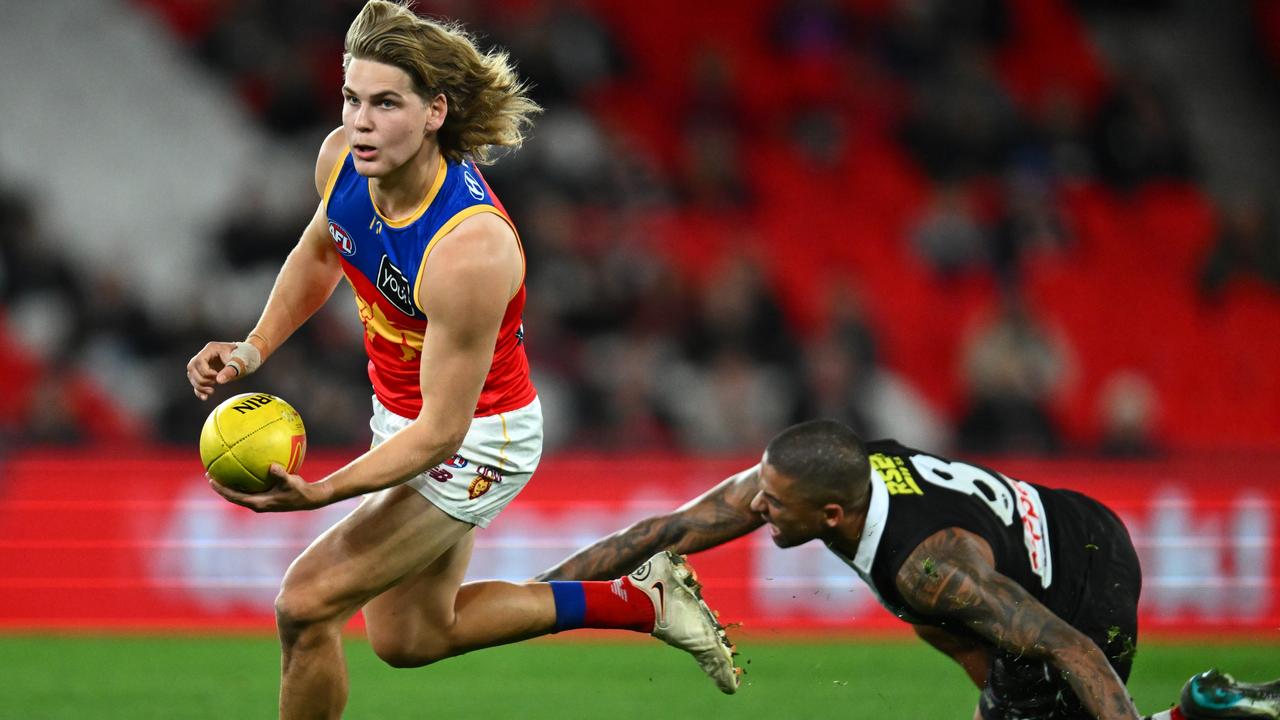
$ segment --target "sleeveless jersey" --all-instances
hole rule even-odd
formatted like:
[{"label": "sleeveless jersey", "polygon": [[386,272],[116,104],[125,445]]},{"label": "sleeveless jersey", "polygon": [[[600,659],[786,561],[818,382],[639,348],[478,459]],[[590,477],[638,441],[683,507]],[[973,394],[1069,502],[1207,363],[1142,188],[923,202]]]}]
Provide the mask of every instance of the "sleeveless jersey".
[{"label": "sleeveless jersey", "polygon": [[[323,196],[330,231],[345,275],[353,289],[364,329],[364,345],[369,358],[368,374],[378,401],[400,416],[414,418],[421,412],[420,355],[428,320],[418,301],[433,290],[422,285],[424,267],[435,244],[465,219],[481,213],[495,213],[516,229],[473,162],[453,163],[441,158],[439,171],[423,202],[409,218],[393,221],[383,216],[375,205],[368,179],[358,174],[348,150],[332,171]],[[514,410],[533,402],[536,393],[529,376],[522,322],[526,293],[524,281],[510,300],[500,326],[492,363],[473,416],[484,417]]]},{"label": "sleeveless jersey", "polygon": [[830,548],[865,580],[886,608],[907,622],[930,624],[934,621],[914,615],[896,589],[895,578],[906,559],[923,541],[941,529],[956,527],[979,535],[991,546],[997,571],[1016,582],[1060,617],[1072,618],[1086,587],[1088,547],[1098,540],[1099,528],[1114,527],[1103,521],[1111,512],[1092,498],[1071,491],[1047,488],[1013,479],[991,469],[930,454],[887,440],[866,443],[871,466],[871,494],[867,518],[855,557],[850,558]]}]

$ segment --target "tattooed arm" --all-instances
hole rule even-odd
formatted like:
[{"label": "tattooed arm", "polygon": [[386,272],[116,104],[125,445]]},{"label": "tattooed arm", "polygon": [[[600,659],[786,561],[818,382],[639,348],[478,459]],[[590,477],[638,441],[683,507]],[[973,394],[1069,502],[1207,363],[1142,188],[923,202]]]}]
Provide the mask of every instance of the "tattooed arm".
[{"label": "tattooed arm", "polygon": [[763,524],[763,520],[748,507],[759,489],[758,477],[759,465],[724,480],[708,492],[669,514],[644,519],[579,551],[556,566],[539,574],[535,580],[598,580],[615,578],[632,570],[656,552],[666,549],[683,554],[701,551],[724,543],[750,532]]},{"label": "tattooed arm", "polygon": [[930,536],[913,551],[896,575],[896,586],[904,599],[918,613],[961,622],[1000,649],[1013,654],[1045,659],[1059,670],[1086,708],[1099,720],[1137,720],[1139,716],[1121,680],[1110,665],[1098,645],[1049,610],[1015,582],[996,571],[989,545],[975,534],[949,527]]}]

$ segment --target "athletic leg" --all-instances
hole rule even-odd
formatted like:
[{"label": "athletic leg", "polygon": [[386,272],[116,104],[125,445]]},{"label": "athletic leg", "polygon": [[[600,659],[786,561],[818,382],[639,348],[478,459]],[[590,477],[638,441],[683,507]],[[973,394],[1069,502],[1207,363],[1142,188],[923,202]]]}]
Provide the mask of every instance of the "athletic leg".
[{"label": "athletic leg", "polygon": [[470,534],[432,564],[369,602],[363,609],[371,645],[378,656],[394,667],[416,667],[474,650],[580,627],[633,630],[649,633],[691,654],[724,692],[736,692],[739,677],[723,629],[701,599],[695,576],[681,558],[664,553],[652,558],[631,575],[611,582],[516,583],[489,581],[461,584],[470,555],[472,538]]},{"label": "athletic leg", "polygon": [[[691,654],[726,693],[737,689],[737,676],[723,631],[701,598],[691,570],[681,558],[659,554],[632,575],[610,582],[509,583],[492,581],[461,585],[470,557],[472,542],[468,526],[465,540],[439,552],[393,584],[381,589],[363,608],[373,650],[388,663],[398,667],[417,666],[472,650],[577,627],[618,628],[649,632]],[[499,513],[529,480],[541,454],[541,416],[536,402],[524,409],[492,417],[475,419],[459,452],[447,462],[405,483],[421,511],[440,517],[460,518],[482,528]],[[390,414],[375,403],[375,441],[391,435],[409,420]]]},{"label": "athletic leg", "polygon": [[282,718],[339,718],[347,698],[347,681],[340,634],[348,619],[366,602],[435,561],[466,535],[472,528],[429,506],[413,489],[398,487],[367,498],[359,507],[312,543],[289,567],[276,602],[276,616],[282,651],[280,713]]},{"label": "athletic leg", "polygon": [[469,534],[430,565],[367,603],[363,609],[367,631],[373,649],[380,658],[394,667],[417,667],[476,649],[513,642],[546,634],[554,630],[556,617],[554,599],[549,585],[542,583],[523,584],[489,581],[462,584],[474,541],[474,532]]}]

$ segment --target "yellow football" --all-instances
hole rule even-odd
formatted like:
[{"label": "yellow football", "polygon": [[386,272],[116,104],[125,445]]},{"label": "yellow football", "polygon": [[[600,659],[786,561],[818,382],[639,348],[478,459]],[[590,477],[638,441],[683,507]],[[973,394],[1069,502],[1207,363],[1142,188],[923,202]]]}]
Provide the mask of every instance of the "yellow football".
[{"label": "yellow football", "polygon": [[273,463],[281,465],[292,474],[301,467],[306,452],[306,433],[301,417],[287,402],[273,395],[262,393],[245,393],[227,399],[212,410],[203,426],[199,443],[202,463],[211,477],[222,485],[246,492],[262,492],[276,484],[268,470]]}]

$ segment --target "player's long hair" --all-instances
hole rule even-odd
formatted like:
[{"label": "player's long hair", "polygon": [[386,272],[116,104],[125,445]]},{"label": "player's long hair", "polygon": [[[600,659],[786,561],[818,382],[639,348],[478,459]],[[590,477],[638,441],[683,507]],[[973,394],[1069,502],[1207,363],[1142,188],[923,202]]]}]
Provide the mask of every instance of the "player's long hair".
[{"label": "player's long hair", "polygon": [[479,163],[491,162],[491,151],[494,146],[517,148],[522,144],[533,117],[542,109],[527,96],[527,86],[516,77],[507,53],[498,49],[481,53],[473,39],[460,25],[442,23],[417,16],[406,1],[369,0],[350,26],[345,39],[344,69],[355,58],[385,63],[402,69],[411,77],[416,93],[427,100],[442,93],[448,102],[448,114],[436,137],[442,153],[450,161],[458,162],[468,157]]}]

